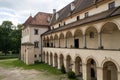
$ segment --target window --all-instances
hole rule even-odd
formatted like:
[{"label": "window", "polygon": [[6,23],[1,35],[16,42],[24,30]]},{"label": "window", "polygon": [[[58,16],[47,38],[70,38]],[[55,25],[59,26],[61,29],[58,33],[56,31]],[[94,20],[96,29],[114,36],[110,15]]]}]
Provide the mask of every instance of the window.
[{"label": "window", "polygon": [[77,22],[80,18],[79,15],[78,17],[77,15]]},{"label": "window", "polygon": [[110,4],[109,2],[109,9],[111,9],[115,7],[115,2],[111,2]]},{"label": "window", "polygon": [[39,42],[34,42],[34,47],[37,48],[39,47],[39,44],[38,46]]},{"label": "window", "polygon": [[34,34],[37,35],[38,35],[38,29],[34,29]]},{"label": "window", "polygon": [[94,38],[95,34],[94,36],[94,32],[90,32],[90,35],[89,33],[90,38]]},{"label": "window", "polygon": [[34,57],[36,58],[37,56],[35,53]]},{"label": "window", "polygon": [[64,24],[65,25],[66,25],[65,21]]},{"label": "window", "polygon": [[85,18],[86,18],[90,15],[89,14],[87,11],[85,14]]},{"label": "window", "polygon": [[59,23],[59,28],[61,26]]}]

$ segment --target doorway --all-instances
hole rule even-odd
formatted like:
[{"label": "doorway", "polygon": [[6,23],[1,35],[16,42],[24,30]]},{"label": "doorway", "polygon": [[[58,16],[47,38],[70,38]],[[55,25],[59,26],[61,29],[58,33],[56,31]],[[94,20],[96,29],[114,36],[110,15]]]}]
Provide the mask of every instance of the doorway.
[{"label": "doorway", "polygon": [[75,48],[79,48],[79,39],[76,39],[74,40]]}]

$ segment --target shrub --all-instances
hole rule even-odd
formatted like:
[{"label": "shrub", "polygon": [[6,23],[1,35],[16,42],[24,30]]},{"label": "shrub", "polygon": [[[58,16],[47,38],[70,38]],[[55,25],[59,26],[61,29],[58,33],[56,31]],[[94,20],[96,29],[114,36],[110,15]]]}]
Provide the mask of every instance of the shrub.
[{"label": "shrub", "polygon": [[66,73],[64,65],[62,65],[61,67],[61,71],[64,75]]},{"label": "shrub", "polygon": [[73,79],[77,78],[76,77],[74,72],[72,71],[70,71],[67,73],[68,77],[68,78]]}]

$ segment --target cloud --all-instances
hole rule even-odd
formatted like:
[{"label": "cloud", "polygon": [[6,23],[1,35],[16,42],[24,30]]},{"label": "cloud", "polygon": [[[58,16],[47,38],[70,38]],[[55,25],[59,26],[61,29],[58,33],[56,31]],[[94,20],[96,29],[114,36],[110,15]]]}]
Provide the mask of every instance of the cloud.
[{"label": "cloud", "polygon": [[69,3],[73,1],[74,0],[0,0],[0,23],[1,25],[2,21],[7,20],[9,20],[13,22],[13,24],[17,25],[18,23],[22,23],[28,18],[31,13],[33,17],[37,12],[47,12],[52,13],[52,10],[55,9],[59,10],[65,6]]}]

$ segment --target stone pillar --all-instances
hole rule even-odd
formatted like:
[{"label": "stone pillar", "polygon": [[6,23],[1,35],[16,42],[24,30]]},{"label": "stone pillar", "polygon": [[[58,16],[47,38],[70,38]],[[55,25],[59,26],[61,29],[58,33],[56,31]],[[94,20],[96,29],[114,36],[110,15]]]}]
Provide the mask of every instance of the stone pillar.
[{"label": "stone pillar", "polygon": [[97,80],[103,80],[103,68],[101,67],[97,67]]},{"label": "stone pillar", "polygon": [[120,80],[120,71],[118,71],[118,80]]},{"label": "stone pillar", "polygon": [[66,59],[65,57],[63,61],[64,61],[65,72],[67,70],[66,67],[67,69],[66,64]]},{"label": "stone pillar", "polygon": [[85,46],[87,46],[86,41],[86,34],[83,35],[83,36],[84,48],[88,48]]},{"label": "stone pillar", "polygon": [[65,38],[65,48],[67,48],[67,38]]},{"label": "stone pillar", "polygon": [[51,58],[49,53],[48,58],[48,64],[51,65],[50,62],[50,60]]},{"label": "stone pillar", "polygon": [[83,80],[87,80],[87,65],[83,63],[82,66],[82,68]]},{"label": "stone pillar", "polygon": [[102,44],[101,33],[98,33],[98,43],[99,47],[97,48],[101,49],[102,48]]},{"label": "stone pillar", "polygon": [[55,67],[55,58],[53,54],[53,67]]},{"label": "stone pillar", "polygon": [[58,69],[61,69],[60,62],[60,57],[58,55]]},{"label": "stone pillar", "polygon": [[75,61],[71,62],[73,63],[72,67],[72,71],[75,72]]},{"label": "stone pillar", "polygon": [[59,49],[61,47],[60,42],[60,37],[59,40]]}]

